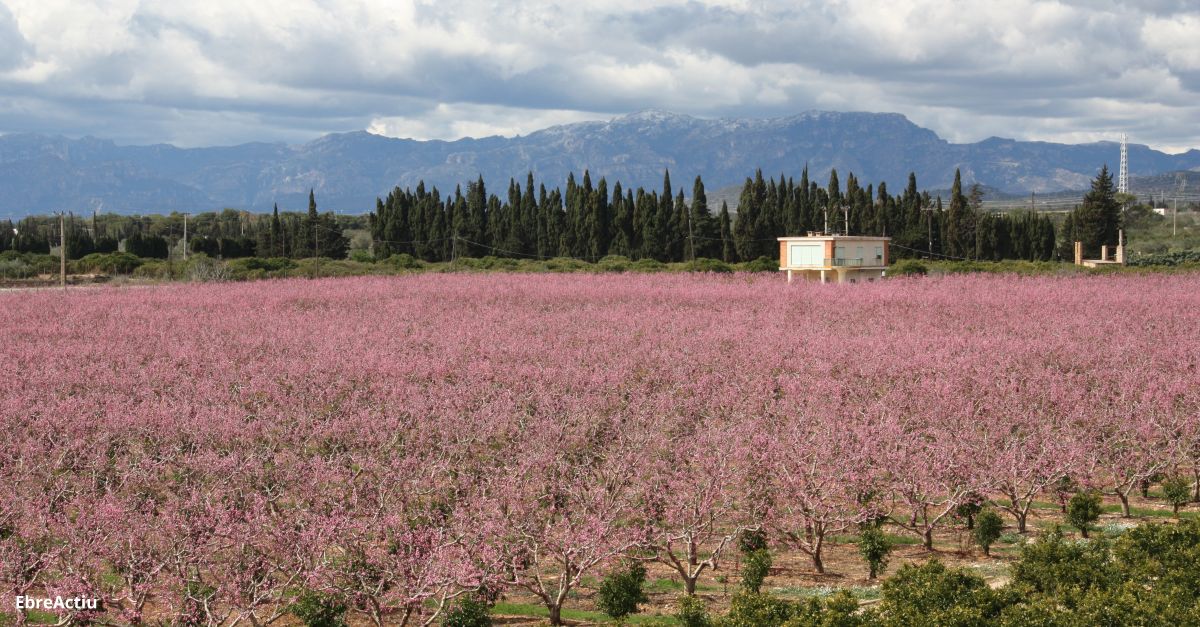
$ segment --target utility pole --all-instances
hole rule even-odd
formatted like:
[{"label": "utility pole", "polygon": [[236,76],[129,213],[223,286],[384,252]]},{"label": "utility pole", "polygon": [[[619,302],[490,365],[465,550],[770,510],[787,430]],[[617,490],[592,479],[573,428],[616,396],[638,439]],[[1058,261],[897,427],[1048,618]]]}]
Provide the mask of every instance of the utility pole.
[{"label": "utility pole", "polygon": [[1174,198],[1173,220],[1172,237],[1174,238],[1177,234],[1177,223],[1178,201],[1178,197]]},{"label": "utility pole", "polygon": [[928,205],[922,208],[927,214],[928,236],[928,252],[929,258],[932,258],[932,215],[933,209],[932,205]]},{"label": "utility pole", "polygon": [[692,221],[692,213],[689,207],[688,214],[688,228],[689,232],[688,236],[689,240],[690,255],[691,261],[695,262],[695,256],[694,237]]},{"label": "utility pole", "polygon": [[847,237],[850,235],[849,230],[849,212],[850,206],[848,204],[843,205],[845,222],[844,220],[844,233]]},{"label": "utility pole", "polygon": [[183,240],[183,258],[186,262],[188,250],[188,237],[187,233],[188,219],[188,213],[184,213]]},{"label": "utility pole", "polygon": [[66,256],[67,252],[66,248],[65,227],[65,212],[59,211],[60,223],[60,285],[65,291],[66,285]]}]

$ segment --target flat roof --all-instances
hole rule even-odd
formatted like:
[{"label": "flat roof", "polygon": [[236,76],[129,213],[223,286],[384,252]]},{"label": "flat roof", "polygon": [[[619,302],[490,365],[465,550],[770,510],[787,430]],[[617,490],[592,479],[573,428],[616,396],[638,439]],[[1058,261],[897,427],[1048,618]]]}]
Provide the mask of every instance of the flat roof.
[{"label": "flat roof", "polygon": [[777,241],[791,241],[806,240],[810,241],[823,240],[863,240],[886,241],[890,241],[891,237],[871,236],[841,235],[834,235],[795,236],[779,237]]}]

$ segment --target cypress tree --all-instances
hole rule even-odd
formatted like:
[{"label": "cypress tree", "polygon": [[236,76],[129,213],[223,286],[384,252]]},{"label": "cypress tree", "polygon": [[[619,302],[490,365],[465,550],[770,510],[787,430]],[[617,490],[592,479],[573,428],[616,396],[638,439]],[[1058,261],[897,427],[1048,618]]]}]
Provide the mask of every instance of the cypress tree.
[{"label": "cypress tree", "polygon": [[680,261],[685,259],[689,239],[690,208],[686,202],[682,186],[675,197],[672,225],[673,237],[668,248],[670,261]]},{"label": "cypress tree", "polygon": [[830,175],[826,190],[826,202],[824,203],[826,214],[822,216],[822,228],[832,231],[836,231],[836,225],[839,220],[842,202],[843,198],[840,189],[840,184],[836,168],[832,169]]},{"label": "cypress tree", "polygon": [[975,220],[971,213],[967,197],[962,193],[961,172],[957,168],[951,190],[951,197],[949,210],[945,217],[945,246],[946,252],[949,256],[965,258],[972,256],[975,249]]},{"label": "cypress tree", "polygon": [[1118,232],[1121,227],[1121,208],[1115,197],[1113,178],[1105,164],[1096,178],[1092,181],[1091,188],[1084,196],[1082,204],[1071,213],[1068,222],[1064,226],[1065,246],[1073,246],[1074,241],[1082,241],[1085,256],[1091,257],[1098,256],[1102,245],[1117,245]]},{"label": "cypress tree", "polygon": [[275,257],[282,257],[286,255],[283,244],[284,237],[282,224],[280,218],[277,203],[273,205],[273,213],[270,226],[270,246],[268,256]]},{"label": "cypress tree", "polygon": [[676,222],[674,215],[674,206],[670,180],[669,171],[664,170],[664,181],[662,194],[657,198],[658,204],[654,220],[655,226],[655,237],[651,249],[647,251],[648,255],[661,261],[670,261],[670,246],[677,237]]},{"label": "cypress tree", "polygon": [[[466,245],[460,251],[460,255],[465,252],[466,256],[479,257],[489,252],[485,248],[488,230],[487,210],[488,198],[481,174],[474,183],[469,183],[466,200],[465,214],[462,218],[463,226],[459,235],[467,240]],[[461,247],[465,242],[458,242]]]},{"label": "cypress tree", "polygon": [[[608,197],[607,182],[605,178],[601,178],[595,190],[591,193],[587,208],[586,230],[587,234],[587,247],[586,252],[589,259],[595,261],[607,254],[611,237],[611,219]],[[585,190],[587,185],[585,180]]]},{"label": "cypress tree", "polygon": [[732,262],[736,260],[736,255],[733,243],[733,238],[731,230],[731,222],[727,204],[724,200],[719,213],[718,222],[719,235],[721,250],[721,259],[726,262]]},{"label": "cypress tree", "polygon": [[626,256],[632,256],[633,233],[632,196],[624,197],[622,187],[619,181],[614,185],[612,204],[613,221],[612,230],[612,239],[606,254]]},{"label": "cypress tree", "polygon": [[694,180],[688,237],[688,254],[690,258],[701,257],[716,257],[716,249],[715,242],[717,233],[713,223],[713,218],[708,207],[704,183],[699,175]]}]

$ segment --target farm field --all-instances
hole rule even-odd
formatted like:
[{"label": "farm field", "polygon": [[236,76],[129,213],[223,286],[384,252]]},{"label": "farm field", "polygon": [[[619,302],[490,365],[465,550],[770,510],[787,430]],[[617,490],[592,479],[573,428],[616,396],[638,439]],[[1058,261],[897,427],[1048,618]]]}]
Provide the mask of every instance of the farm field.
[{"label": "farm field", "polygon": [[[631,557],[647,560],[651,596],[638,620],[671,613],[689,587],[720,611],[740,576],[742,531],[762,529],[776,558],[763,590],[792,599],[846,587],[867,603],[879,593],[853,543],[864,525],[878,520],[898,544],[891,566],[937,558],[973,568],[1000,586],[1019,546],[1063,520],[1059,503],[1079,491],[1100,490],[1107,506],[1095,534],[1171,516],[1159,485],[1164,479],[1200,477],[1200,274],[1022,277],[1008,275],[902,279],[852,286],[792,284],[775,275],[617,275],[424,274],[404,276],[0,293],[0,593],[101,597],[104,622],[127,625],[159,620],[208,625],[296,623],[291,603],[306,593],[348,608],[352,624],[424,624],[466,592],[483,588],[500,599],[493,611],[513,622],[597,620],[596,581]],[[990,500],[1007,526],[988,559],[967,545],[960,506]]]}]

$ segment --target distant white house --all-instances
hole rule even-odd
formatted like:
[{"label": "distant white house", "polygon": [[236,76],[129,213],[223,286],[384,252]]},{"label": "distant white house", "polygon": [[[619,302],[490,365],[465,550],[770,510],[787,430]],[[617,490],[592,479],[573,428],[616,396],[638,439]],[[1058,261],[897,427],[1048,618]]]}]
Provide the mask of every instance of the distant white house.
[{"label": "distant white house", "polygon": [[780,237],[780,271],[786,271],[789,283],[796,277],[806,280],[843,283],[868,282],[884,277],[889,259],[889,237],[835,235],[820,233],[811,233],[801,237]]}]

